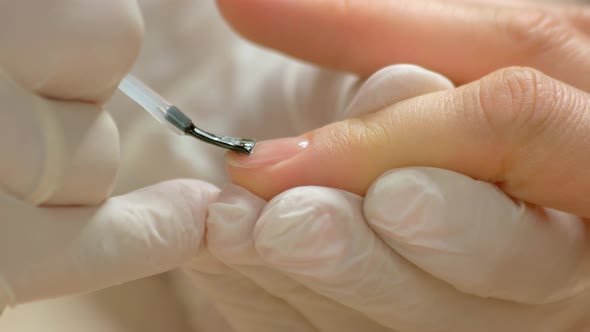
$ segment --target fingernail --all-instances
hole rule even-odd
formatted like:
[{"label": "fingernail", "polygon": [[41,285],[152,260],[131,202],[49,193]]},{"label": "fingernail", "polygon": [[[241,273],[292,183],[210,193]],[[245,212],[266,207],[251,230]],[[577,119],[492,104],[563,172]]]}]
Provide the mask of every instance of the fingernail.
[{"label": "fingernail", "polygon": [[226,155],[226,162],[232,166],[243,168],[259,168],[274,165],[292,158],[304,150],[309,146],[309,140],[301,137],[294,137],[290,138],[286,138],[261,142],[257,143],[251,155],[245,155],[231,152]]}]

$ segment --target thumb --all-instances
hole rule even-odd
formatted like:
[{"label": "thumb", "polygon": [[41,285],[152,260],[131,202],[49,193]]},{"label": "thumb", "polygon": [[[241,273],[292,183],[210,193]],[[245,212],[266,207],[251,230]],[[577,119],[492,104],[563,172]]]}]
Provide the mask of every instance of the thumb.
[{"label": "thumb", "polygon": [[229,156],[229,171],[235,182],[267,198],[291,187],[306,185],[330,186],[360,194],[364,194],[372,182],[388,169],[409,166],[427,166],[447,169],[464,174],[476,179],[498,184],[508,195],[536,204],[570,212],[590,218],[590,208],[585,197],[589,197],[590,178],[586,175],[590,160],[586,136],[590,125],[589,100],[585,93],[550,78],[535,70],[523,68],[507,68],[489,75],[478,81],[454,90],[435,93],[408,100],[363,117],[332,124],[296,138],[261,144],[260,149],[250,157]]}]

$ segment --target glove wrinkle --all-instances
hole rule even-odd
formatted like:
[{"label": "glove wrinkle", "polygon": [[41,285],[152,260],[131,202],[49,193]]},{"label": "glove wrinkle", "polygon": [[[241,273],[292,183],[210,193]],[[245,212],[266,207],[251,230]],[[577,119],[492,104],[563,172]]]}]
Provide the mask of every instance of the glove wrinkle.
[{"label": "glove wrinkle", "polygon": [[[366,331],[390,331],[390,329],[379,325],[361,313],[320,295],[277,270],[272,264],[267,264],[256,251],[253,231],[258,220],[265,207],[266,202],[247,191],[237,186],[228,186],[222,192],[218,201],[210,207],[210,216],[208,220],[209,234],[209,248],[214,255],[237,271],[251,280],[265,291],[283,300],[297,312],[318,332],[339,331],[347,332]],[[288,218],[298,218],[303,216],[297,209]],[[310,211],[322,210],[321,206],[310,208]],[[298,233],[292,232],[291,236],[297,237]]]},{"label": "glove wrinkle", "polygon": [[[561,212],[532,206],[511,199],[491,184],[474,180],[461,174],[438,169],[418,167],[394,170],[384,174],[370,189],[365,200],[364,213],[369,223],[390,248],[429,273],[468,294],[532,305],[548,304],[569,299],[588,289],[590,276],[588,224],[578,217]],[[412,213],[407,213],[408,206],[412,207]]]}]

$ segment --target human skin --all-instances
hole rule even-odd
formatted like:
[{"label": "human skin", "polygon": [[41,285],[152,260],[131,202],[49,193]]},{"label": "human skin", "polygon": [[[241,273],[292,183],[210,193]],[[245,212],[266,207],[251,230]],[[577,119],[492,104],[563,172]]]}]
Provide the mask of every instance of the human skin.
[{"label": "human skin", "polygon": [[[376,178],[388,169],[407,166],[429,166],[453,170],[477,179],[495,183],[509,195],[539,205],[567,211],[590,218],[590,210],[585,201],[590,183],[587,171],[590,161],[585,137],[590,125],[588,113],[590,101],[586,91],[590,90],[590,47],[587,34],[590,30],[590,13],[587,6],[568,6],[548,7],[534,4],[502,5],[432,1],[391,1],[357,2],[329,0],[309,1],[222,0],[218,3],[228,19],[239,32],[253,40],[307,60],[335,68],[351,71],[363,76],[389,63],[412,62],[443,73],[460,85],[457,89],[423,96],[392,105],[367,116],[331,124],[292,140],[308,140],[306,149],[286,148],[284,141],[262,143],[266,155],[282,151],[286,158],[269,163],[257,163],[256,151],[250,158],[229,154],[227,168],[234,181],[267,199],[289,188],[305,185],[331,186],[363,195]],[[264,33],[270,25],[277,27],[270,33]]]}]

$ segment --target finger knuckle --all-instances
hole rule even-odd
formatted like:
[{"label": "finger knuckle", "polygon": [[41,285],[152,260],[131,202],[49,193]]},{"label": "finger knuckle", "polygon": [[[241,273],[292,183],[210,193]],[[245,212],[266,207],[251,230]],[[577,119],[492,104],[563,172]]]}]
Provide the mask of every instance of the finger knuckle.
[{"label": "finger knuckle", "polygon": [[575,34],[575,30],[564,16],[542,9],[532,9],[525,11],[501,11],[496,17],[498,28],[516,47],[524,58],[534,58],[546,53],[551,50],[561,47],[569,41]]},{"label": "finger knuckle", "polygon": [[514,128],[514,124],[524,117],[529,117],[534,108],[534,98],[537,87],[535,81],[538,75],[536,71],[530,69],[520,68],[509,68],[497,72],[481,80],[478,88],[480,109],[484,116],[488,124],[498,136],[503,137]]},{"label": "finger knuckle", "polygon": [[560,91],[558,84],[534,69],[517,67],[504,69],[494,73],[479,82],[479,89],[480,108],[483,113],[488,124],[500,137],[507,138],[519,132],[525,127],[528,131],[536,127],[543,127],[559,99]]},{"label": "finger knuckle", "polygon": [[479,81],[478,97],[480,110],[483,114],[485,124],[493,134],[502,154],[500,164],[502,174],[515,174],[516,170],[527,171],[518,165],[524,165],[522,151],[550,146],[556,147],[564,144],[573,137],[573,133],[584,123],[583,118],[587,112],[588,101],[584,94],[544,75],[538,71],[527,68],[508,68],[494,73]]}]

